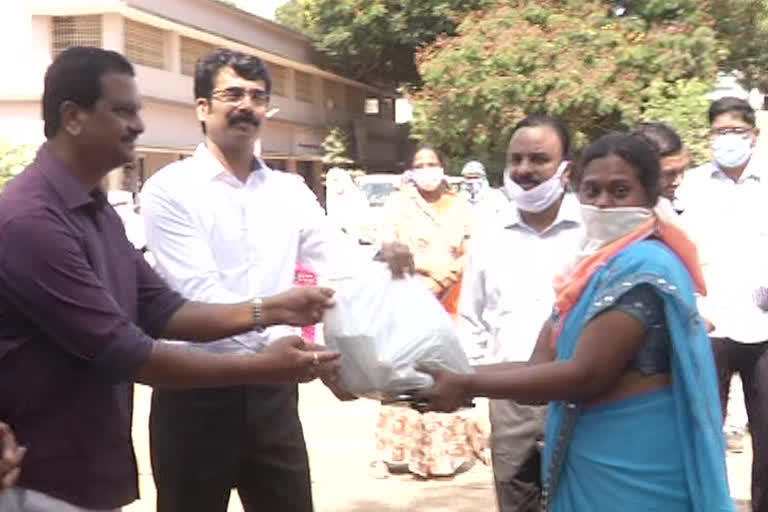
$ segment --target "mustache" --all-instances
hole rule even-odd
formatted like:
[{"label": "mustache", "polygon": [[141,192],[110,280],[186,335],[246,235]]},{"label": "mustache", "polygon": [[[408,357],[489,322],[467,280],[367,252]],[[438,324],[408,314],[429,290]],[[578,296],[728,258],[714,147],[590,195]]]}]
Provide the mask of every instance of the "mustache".
[{"label": "mustache", "polygon": [[261,120],[257,118],[253,115],[249,113],[243,112],[232,115],[228,121],[228,125],[231,126],[241,122],[246,122],[251,124],[257,128],[259,128],[261,124]]}]

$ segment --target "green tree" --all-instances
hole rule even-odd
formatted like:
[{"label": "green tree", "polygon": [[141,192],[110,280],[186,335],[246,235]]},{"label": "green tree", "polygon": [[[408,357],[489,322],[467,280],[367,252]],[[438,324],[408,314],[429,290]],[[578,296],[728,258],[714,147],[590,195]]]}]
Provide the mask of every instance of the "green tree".
[{"label": "green tree", "polygon": [[722,43],[728,48],[728,53],[722,61],[721,66],[724,71],[738,71],[742,76],[742,83],[746,88],[757,87],[763,90],[768,90],[768,14],[768,0],[708,0],[708,10],[714,22],[714,26]]},{"label": "green tree", "polygon": [[308,28],[304,22],[302,5],[299,0],[290,0],[278,8],[275,13],[276,20],[282,24],[294,30],[308,35]]},{"label": "green tree", "polygon": [[430,43],[443,34],[454,34],[458,21],[463,13],[493,4],[493,0],[292,0],[277,12],[277,20],[310,36],[329,67],[361,81],[389,85],[398,85],[404,83],[418,83],[420,78],[413,57],[420,47]]},{"label": "green tree", "polygon": [[332,127],[321,145],[324,151],[323,162],[326,166],[346,168],[355,162],[349,156],[349,138],[345,130],[339,127]]},{"label": "green tree", "polygon": [[[704,121],[705,93],[713,85],[721,52],[708,18],[692,0],[653,0],[629,3],[624,10],[617,3],[600,0],[505,1],[490,9],[468,15],[458,29],[458,37],[443,37],[417,55],[424,86],[414,94],[414,132],[417,138],[431,140],[453,156],[482,158],[500,171],[512,127],[525,113],[544,112],[562,117],[575,133],[576,143],[583,143],[612,130],[625,128],[649,118],[673,123],[690,145],[700,147],[700,119]],[[686,96],[695,92],[696,98]]]},{"label": "green tree", "polygon": [[6,184],[23,170],[34,158],[37,148],[32,145],[20,145],[14,144],[5,139],[0,139],[0,191],[5,188]]}]

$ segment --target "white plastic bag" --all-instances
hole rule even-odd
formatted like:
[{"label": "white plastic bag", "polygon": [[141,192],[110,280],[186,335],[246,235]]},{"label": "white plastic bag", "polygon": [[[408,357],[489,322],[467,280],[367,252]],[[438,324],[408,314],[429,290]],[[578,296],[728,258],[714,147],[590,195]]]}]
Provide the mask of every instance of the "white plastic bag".
[{"label": "white plastic bag", "polygon": [[375,399],[385,399],[427,388],[432,385],[432,377],[414,370],[418,364],[448,369],[458,373],[471,373],[472,369],[460,344],[453,320],[425,285],[417,278],[409,276],[403,279],[394,279],[387,265],[379,262],[372,262],[353,277],[333,281],[331,285],[335,290],[336,306],[326,312],[324,320],[324,341],[330,349],[341,353],[340,385],[346,392]]}]

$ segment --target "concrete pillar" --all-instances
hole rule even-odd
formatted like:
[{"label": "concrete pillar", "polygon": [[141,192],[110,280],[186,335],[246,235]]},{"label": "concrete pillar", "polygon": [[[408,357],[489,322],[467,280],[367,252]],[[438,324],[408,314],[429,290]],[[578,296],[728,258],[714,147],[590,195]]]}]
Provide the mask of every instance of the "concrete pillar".
[{"label": "concrete pillar", "polygon": [[102,44],[104,49],[111,50],[121,53],[125,53],[124,34],[124,18],[120,14],[114,13],[110,13],[102,15]]},{"label": "concrete pillar", "polygon": [[166,35],[166,69],[173,73],[181,73],[181,36],[176,32],[172,32],[168,31]]}]

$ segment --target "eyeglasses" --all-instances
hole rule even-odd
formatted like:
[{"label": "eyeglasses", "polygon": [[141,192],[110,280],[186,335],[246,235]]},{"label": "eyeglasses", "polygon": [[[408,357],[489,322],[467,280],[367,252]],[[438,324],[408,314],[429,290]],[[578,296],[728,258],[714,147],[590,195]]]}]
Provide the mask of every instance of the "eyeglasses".
[{"label": "eyeglasses", "polygon": [[247,95],[252,103],[256,106],[261,107],[265,106],[270,102],[270,97],[264,90],[258,89],[246,89],[242,87],[230,87],[224,89],[214,90],[211,96],[225,103],[238,105],[242,103]]},{"label": "eyeglasses", "polygon": [[753,129],[749,127],[722,127],[720,128],[712,129],[710,133],[714,136],[721,135],[728,135],[733,134],[738,135],[745,136],[751,133]]}]

